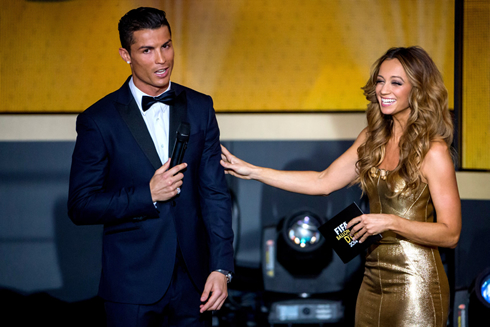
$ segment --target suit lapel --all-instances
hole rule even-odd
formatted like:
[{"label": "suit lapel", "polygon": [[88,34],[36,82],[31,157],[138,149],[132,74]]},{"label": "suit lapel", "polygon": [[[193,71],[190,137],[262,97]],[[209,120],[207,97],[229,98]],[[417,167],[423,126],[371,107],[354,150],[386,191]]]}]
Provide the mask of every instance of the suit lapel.
[{"label": "suit lapel", "polygon": [[177,96],[176,99],[175,104],[170,106],[169,125],[169,157],[171,157],[173,149],[175,144],[176,136],[177,131],[179,126],[182,121],[187,121],[187,104],[186,99],[185,90],[181,90],[177,87],[174,88],[174,84],[172,84],[172,88],[176,91]]},{"label": "suit lapel", "polygon": [[[129,104],[121,103],[116,103],[116,106],[121,116],[129,128],[133,136],[155,169],[162,167],[162,164],[154,145],[153,141],[137,105],[132,95],[130,94],[130,99]],[[129,87],[126,86],[129,92],[130,92]]]}]

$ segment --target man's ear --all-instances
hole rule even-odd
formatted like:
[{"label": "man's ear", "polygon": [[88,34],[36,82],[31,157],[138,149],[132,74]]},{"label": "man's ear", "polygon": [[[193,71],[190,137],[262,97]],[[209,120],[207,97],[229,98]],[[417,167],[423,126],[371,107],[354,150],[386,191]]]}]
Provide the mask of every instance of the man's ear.
[{"label": "man's ear", "polygon": [[131,64],[131,57],[128,51],[124,48],[119,48],[119,53],[121,57],[126,63]]}]

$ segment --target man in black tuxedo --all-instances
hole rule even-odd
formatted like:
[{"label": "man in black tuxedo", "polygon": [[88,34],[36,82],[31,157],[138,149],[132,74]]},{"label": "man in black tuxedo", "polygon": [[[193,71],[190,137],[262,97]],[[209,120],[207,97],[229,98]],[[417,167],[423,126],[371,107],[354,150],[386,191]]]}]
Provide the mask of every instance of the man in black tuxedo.
[{"label": "man in black tuxedo", "polygon": [[[108,326],[211,326],[211,311],[220,309],[227,296],[227,286],[233,270],[233,232],[231,226],[231,205],[223,170],[219,163],[221,153],[218,128],[211,97],[200,93],[170,81],[174,56],[170,27],[163,11],[152,8],[140,8],[129,11],[119,21],[119,32],[122,46],[119,50],[120,56],[130,65],[132,74],[120,89],[104,97],[77,117],[77,138],[72,160],[68,205],[69,215],[75,224],[104,224],[102,268],[99,294],[105,301]],[[190,124],[190,136],[182,164],[169,169],[176,133],[182,121]],[[161,94],[165,99],[155,98]]]}]

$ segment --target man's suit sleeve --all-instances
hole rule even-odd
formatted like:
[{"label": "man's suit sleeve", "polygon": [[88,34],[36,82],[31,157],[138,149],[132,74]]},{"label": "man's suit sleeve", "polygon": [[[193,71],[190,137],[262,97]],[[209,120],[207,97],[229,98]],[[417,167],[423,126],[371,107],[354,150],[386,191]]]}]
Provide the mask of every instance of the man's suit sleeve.
[{"label": "man's suit sleeve", "polygon": [[[77,119],[77,139],[72,158],[72,163],[71,167],[68,206],[68,213],[73,222],[78,225],[95,224],[117,223],[140,217],[158,217],[158,212],[153,205],[148,182],[140,185],[124,185],[122,180],[120,185],[109,187],[114,182],[108,183],[108,177],[110,166],[110,162],[116,159],[111,157],[111,152],[96,121],[86,113],[81,113]],[[121,175],[121,179],[126,177]]]},{"label": "man's suit sleeve", "polygon": [[204,221],[208,230],[210,243],[210,266],[211,270],[222,269],[230,271],[234,271],[233,262],[233,236],[231,212],[231,202],[223,168],[220,164],[221,154],[219,135],[219,130],[213,107],[212,98],[208,97],[210,107],[209,112],[205,137],[205,144],[201,160],[199,189],[201,196],[201,209]]}]

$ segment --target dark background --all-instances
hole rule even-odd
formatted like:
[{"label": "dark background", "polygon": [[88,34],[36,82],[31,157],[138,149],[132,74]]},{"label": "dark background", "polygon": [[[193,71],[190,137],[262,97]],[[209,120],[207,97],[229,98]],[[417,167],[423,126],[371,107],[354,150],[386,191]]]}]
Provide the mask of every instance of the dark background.
[{"label": "dark background", "polygon": [[[103,325],[103,313],[101,301],[96,296],[100,271],[101,241],[102,226],[74,226],[68,218],[66,206],[70,165],[74,142],[0,142],[0,298],[2,302],[0,320],[1,326],[9,326],[5,322],[14,319],[16,325],[32,322],[49,322],[53,325]],[[307,208],[327,220],[355,200],[367,211],[367,204],[356,186],[339,191],[327,197],[304,196],[275,189],[254,181],[245,181],[229,177],[229,186],[236,199],[234,220],[236,260],[236,273],[227,305],[215,318],[215,325],[265,325],[272,302],[298,297],[294,294],[284,294],[265,291],[262,273],[262,234],[265,227],[275,225],[283,218],[298,210]],[[468,289],[478,273],[490,265],[490,221],[488,217],[490,201],[462,200],[463,228],[459,245],[455,250],[441,249],[452,292]],[[351,145],[352,141],[229,141],[223,143],[236,155],[256,164],[280,169],[297,170],[322,170]],[[342,325],[351,326],[357,291],[362,275],[362,260],[360,256],[345,266],[334,253],[329,259],[320,282],[328,284],[328,291],[317,297],[342,301],[346,315]]]}]

